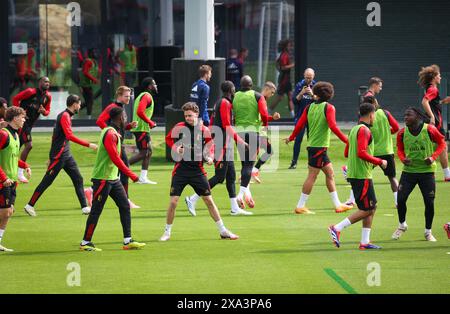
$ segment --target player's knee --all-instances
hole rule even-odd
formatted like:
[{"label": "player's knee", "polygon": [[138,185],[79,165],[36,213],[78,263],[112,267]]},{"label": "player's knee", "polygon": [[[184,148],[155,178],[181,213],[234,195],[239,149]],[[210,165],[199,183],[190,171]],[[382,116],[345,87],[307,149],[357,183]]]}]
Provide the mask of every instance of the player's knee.
[{"label": "player's knee", "polygon": [[29,150],[31,150],[33,147],[33,143],[32,142],[28,142],[25,144],[25,148]]},{"label": "player's knee", "polygon": [[335,176],[336,175],[332,172],[333,173],[326,173],[326,179],[330,181],[334,180]]}]

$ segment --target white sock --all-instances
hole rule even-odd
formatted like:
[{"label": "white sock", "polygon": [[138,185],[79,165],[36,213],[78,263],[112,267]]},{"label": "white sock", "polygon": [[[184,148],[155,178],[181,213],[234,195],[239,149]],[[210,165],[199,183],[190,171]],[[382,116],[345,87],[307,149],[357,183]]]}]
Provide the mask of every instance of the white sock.
[{"label": "white sock", "polygon": [[81,241],[81,245],[83,245],[83,246],[88,244],[89,243],[91,242],[83,240]]},{"label": "white sock", "polygon": [[228,229],[226,229],[222,220],[220,220],[216,222],[216,224],[220,233],[222,233],[226,231]]},{"label": "white sock", "polygon": [[399,227],[398,228],[402,229],[406,229],[408,226],[406,222],[406,221],[402,223],[399,223]]},{"label": "white sock", "polygon": [[129,238],[124,238],[124,244],[126,245],[130,243],[132,239],[131,237],[127,237]]},{"label": "white sock", "polygon": [[450,168],[448,167],[444,169],[443,170],[445,178],[450,178]]},{"label": "white sock", "polygon": [[3,235],[5,231],[6,230],[0,229],[0,243],[1,243]]},{"label": "white sock", "polygon": [[18,172],[19,177],[23,177],[24,175],[24,169],[20,168],[19,167]]},{"label": "white sock", "polygon": [[350,191],[349,201],[353,203],[356,203],[356,200],[355,199],[353,190]]},{"label": "white sock", "polygon": [[309,197],[309,195],[307,195],[303,193],[302,193],[299,201],[297,205],[297,208],[304,208]]},{"label": "white sock", "polygon": [[232,211],[234,212],[239,210],[239,205],[238,207],[237,199],[235,198],[230,198],[231,208]]},{"label": "white sock", "polygon": [[200,196],[196,194],[195,194],[190,197],[190,201],[195,203],[196,202],[200,199]]},{"label": "white sock", "polygon": [[338,231],[339,232],[351,225],[352,225],[352,224],[348,218],[345,219],[333,227],[337,230],[335,231]]},{"label": "white sock", "polygon": [[425,229],[425,234],[427,235],[432,233],[432,230],[430,229]]},{"label": "white sock", "polygon": [[370,235],[371,229],[369,228],[362,228],[362,231],[361,244],[369,244],[370,242]]},{"label": "white sock", "polygon": [[332,199],[333,203],[335,206],[335,208],[337,208],[341,206],[341,203],[339,199],[337,191],[330,193],[330,195]]},{"label": "white sock", "polygon": [[141,172],[140,177],[144,179],[147,178],[148,172],[148,170],[141,170]]},{"label": "white sock", "polygon": [[238,197],[242,198],[247,192],[248,194],[249,189],[246,187],[240,186],[240,190],[238,196]]},{"label": "white sock", "polygon": [[397,207],[398,203],[397,201],[398,197],[398,192],[394,192],[393,194],[394,196],[395,204]]},{"label": "white sock", "polygon": [[252,172],[253,173],[255,173],[259,171],[260,170],[255,167],[253,167]]},{"label": "white sock", "polygon": [[174,225],[170,225],[166,224],[165,230],[165,234],[166,233],[170,234],[171,232],[172,226]]}]

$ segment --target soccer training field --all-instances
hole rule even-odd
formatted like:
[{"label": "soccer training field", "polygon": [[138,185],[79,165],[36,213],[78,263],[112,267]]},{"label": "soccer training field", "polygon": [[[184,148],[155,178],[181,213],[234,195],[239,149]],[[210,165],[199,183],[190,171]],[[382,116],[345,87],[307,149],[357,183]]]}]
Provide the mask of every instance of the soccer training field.
[{"label": "soccer training field", "polygon": [[[379,168],[375,170],[375,188],[379,202],[371,237],[373,242],[384,247],[379,251],[359,251],[358,246],[361,234],[361,223],[342,231],[342,248],[334,248],[326,227],[344,219],[348,214],[335,214],[325,183],[324,176],[320,176],[307,204],[317,215],[301,216],[293,214],[307,170],[305,146],[297,170],[287,170],[291,159],[292,145],[279,144],[281,149],[279,170],[275,172],[261,171],[262,185],[252,184],[251,188],[256,204],[253,217],[233,217],[229,215],[229,202],[225,186],[218,186],[213,191],[213,196],[219,208],[226,226],[241,237],[238,241],[219,240],[219,234],[203,203],[198,202],[197,217],[190,216],[183,201],[179,203],[170,241],[163,243],[157,242],[164,230],[171,175],[173,165],[164,160],[165,146],[162,133],[153,134],[154,154],[150,167],[149,178],[159,183],[155,186],[130,185],[130,198],[143,208],[132,211],[132,231],[134,239],[148,244],[142,251],[125,251],[121,250],[122,234],[118,209],[111,200],[107,202],[92,241],[104,252],[79,252],[79,243],[83,235],[86,219],[82,214],[69,177],[63,171],[35,206],[38,216],[33,218],[26,215],[23,209],[43,175],[46,168],[51,134],[33,134],[34,147],[28,160],[32,167],[33,177],[29,185],[19,185],[15,214],[9,224],[3,240],[4,245],[15,249],[14,253],[0,254],[1,280],[0,293],[214,293],[276,294],[329,293],[450,293],[449,279],[450,267],[450,242],[442,227],[449,219],[450,183],[443,183],[442,169],[438,166],[436,206],[433,232],[438,241],[434,243],[424,241],[424,207],[418,187],[412,194],[408,204],[408,231],[398,242],[390,239],[398,223],[390,185]],[[329,154],[334,164],[339,195],[342,202],[348,198],[349,188],[339,168],[346,163],[343,157],[344,145],[332,135],[332,147]],[[89,186],[95,153],[72,142],[71,147],[85,180],[85,186]],[[71,287],[68,283],[73,282],[73,265],[79,265],[80,286]],[[96,142],[100,133],[82,133],[80,137]],[[186,188],[181,200],[194,191],[190,188]],[[210,177],[214,172],[213,167],[205,167]],[[401,172],[401,166],[397,163],[397,178]],[[137,165],[132,168],[138,173],[141,167]],[[283,132],[281,138],[286,137],[289,133]]]}]

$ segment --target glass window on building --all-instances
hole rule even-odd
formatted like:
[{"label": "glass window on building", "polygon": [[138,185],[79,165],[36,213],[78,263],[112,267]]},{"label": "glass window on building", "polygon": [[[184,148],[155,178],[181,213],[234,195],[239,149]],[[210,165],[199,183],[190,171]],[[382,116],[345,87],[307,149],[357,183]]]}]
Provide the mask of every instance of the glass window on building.
[{"label": "glass window on building", "polygon": [[10,94],[11,98],[24,89],[37,86],[38,79],[43,76],[47,76],[51,81],[52,109],[47,119],[55,119],[58,113],[65,109],[66,98],[70,94],[77,94],[83,97],[83,107],[78,118],[96,117],[101,112],[102,106],[100,48],[99,50],[101,18],[99,0],[80,0],[76,2],[66,1],[45,1],[17,0],[10,3],[9,28],[11,47],[10,69],[11,75]]},{"label": "glass window on building", "polygon": [[[281,72],[277,68],[277,59],[281,56],[278,46],[281,41],[294,38],[295,0],[284,1],[234,0],[223,0],[221,5],[217,5],[215,9],[215,25],[216,57],[230,58],[230,52],[238,52],[238,58],[243,64],[243,73],[251,76],[257,88],[261,88],[266,81],[271,81],[278,85]],[[283,116],[288,117],[287,96],[277,108]],[[294,70],[292,69],[288,75],[291,82],[295,84]],[[293,46],[289,51],[290,62],[294,62]]]},{"label": "glass window on building", "polygon": [[136,98],[141,91],[140,84],[145,77],[153,77],[157,83],[159,92],[154,98],[155,102],[154,116],[161,118],[164,114],[164,106],[171,104],[171,59],[182,55],[180,46],[184,40],[184,32],[179,33],[179,28],[175,29],[175,25],[180,25],[180,19],[184,24],[184,0],[130,0],[126,1],[120,0],[108,0],[108,19],[106,26],[108,30],[108,52],[112,57],[116,65],[111,73],[109,80],[112,92],[120,85],[124,85],[134,88]]}]

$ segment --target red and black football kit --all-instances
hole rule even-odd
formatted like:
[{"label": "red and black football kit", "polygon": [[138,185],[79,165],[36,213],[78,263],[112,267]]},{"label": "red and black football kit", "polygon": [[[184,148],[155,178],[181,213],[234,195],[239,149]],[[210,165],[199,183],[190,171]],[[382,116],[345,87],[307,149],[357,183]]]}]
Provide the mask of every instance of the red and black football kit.
[{"label": "red and black football kit", "polygon": [[73,114],[70,110],[66,110],[58,115],[53,133],[51,149],[49,155],[49,163],[47,171],[42,180],[35,190],[28,204],[33,207],[46,190],[54,181],[62,169],[68,174],[71,179],[74,186],[81,208],[87,207],[83,184],[83,178],[75,161],[70,151],[70,142],[74,142],[85,147],[89,147],[89,142],[80,139],[73,134],[71,126],[71,122]]},{"label": "red and black football kit", "polygon": [[428,100],[433,114],[435,119],[435,126],[439,131],[441,134],[445,136],[445,131],[443,121],[442,110],[442,106],[440,103],[441,98],[440,97],[438,87],[430,85],[426,90],[426,92],[424,98]]},{"label": "red and black football kit", "polygon": [[16,95],[13,99],[13,106],[19,107],[23,108],[26,112],[26,120],[23,126],[19,131],[20,144],[21,146],[26,143],[31,142],[32,140],[31,132],[34,125],[40,116],[39,109],[41,105],[44,107],[45,111],[43,114],[44,116],[48,116],[50,112],[52,98],[51,94],[47,91],[43,91],[38,88],[29,88]]},{"label": "red and black football kit", "polygon": [[213,189],[216,185],[221,184],[226,181],[227,190],[230,198],[236,198],[236,187],[235,189],[236,174],[234,162],[234,140],[239,144],[243,144],[244,142],[233,129],[231,125],[233,119],[232,114],[232,101],[228,98],[224,97],[214,106],[214,113],[212,119],[212,124],[221,130],[220,140],[218,140],[217,134],[213,134],[215,146],[214,164],[215,166],[215,176],[209,179],[210,188]]},{"label": "red and black football kit", "polygon": [[[202,196],[207,196],[211,195],[211,189],[207,178],[207,174],[203,166],[204,154],[206,151],[213,157],[211,153],[212,138],[209,129],[202,124],[201,126],[192,126],[184,122],[180,122],[166,135],[166,144],[173,150],[173,156],[177,157],[176,163],[172,175],[172,181],[171,185],[170,196],[180,196],[187,185],[192,187],[197,195]],[[185,149],[182,157],[178,154],[177,149],[181,146]]]}]

